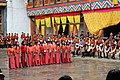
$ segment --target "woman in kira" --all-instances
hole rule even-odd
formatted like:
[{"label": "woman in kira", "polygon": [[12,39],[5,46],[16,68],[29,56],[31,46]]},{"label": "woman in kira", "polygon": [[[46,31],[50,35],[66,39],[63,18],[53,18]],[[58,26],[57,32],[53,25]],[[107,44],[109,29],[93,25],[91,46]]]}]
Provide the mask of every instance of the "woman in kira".
[{"label": "woman in kira", "polygon": [[60,45],[58,43],[55,50],[55,62],[58,64],[62,63],[61,62],[60,51]]},{"label": "woman in kira", "polygon": [[33,66],[33,48],[31,44],[29,45],[31,46],[27,46],[27,56],[28,58],[27,63],[28,67]]},{"label": "woman in kira", "polygon": [[45,41],[44,43],[44,47],[43,45],[44,51],[45,63],[45,64],[49,64],[49,48],[47,43]]},{"label": "woman in kira", "polygon": [[49,46],[49,52],[50,56],[49,60],[50,64],[51,64],[55,63],[54,58],[54,45],[50,43],[49,42],[48,48]]},{"label": "woman in kira", "polygon": [[65,42],[63,41],[61,45],[61,51],[62,49],[61,58],[61,62],[64,63],[65,63],[65,55],[66,57],[65,52]]},{"label": "woman in kira", "polygon": [[40,59],[40,63],[41,65],[45,64],[45,61],[44,50],[43,44],[41,44],[39,45],[40,53],[39,57]]},{"label": "woman in kira", "polygon": [[18,45],[17,45],[14,47],[15,59],[16,68],[20,68],[21,67],[20,63],[21,65],[20,56],[20,49]]},{"label": "woman in kira", "polygon": [[33,65],[37,66],[41,65],[40,64],[39,60],[40,61],[39,55],[40,51],[39,48],[39,44],[38,46],[36,41],[35,44],[33,47],[34,58],[34,62],[35,64]]},{"label": "woman in kira", "polygon": [[14,49],[12,45],[10,45],[8,49],[9,62],[9,68],[11,69],[15,69],[15,67],[16,69],[15,62]]},{"label": "woman in kira", "polygon": [[69,44],[69,42],[67,42],[66,47],[67,53],[66,51],[66,56],[65,60],[66,58],[65,62],[67,62],[71,63],[72,62],[71,55],[71,48]]}]

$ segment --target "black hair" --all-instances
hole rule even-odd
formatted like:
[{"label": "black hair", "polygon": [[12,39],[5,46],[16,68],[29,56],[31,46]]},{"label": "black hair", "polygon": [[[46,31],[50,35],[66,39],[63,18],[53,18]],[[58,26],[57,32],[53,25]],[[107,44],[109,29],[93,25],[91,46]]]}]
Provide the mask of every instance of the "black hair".
[{"label": "black hair", "polygon": [[113,69],[109,71],[107,75],[106,80],[120,80],[120,70],[118,69]]},{"label": "black hair", "polygon": [[72,80],[72,78],[70,76],[66,75],[65,75],[61,77],[57,80]]}]

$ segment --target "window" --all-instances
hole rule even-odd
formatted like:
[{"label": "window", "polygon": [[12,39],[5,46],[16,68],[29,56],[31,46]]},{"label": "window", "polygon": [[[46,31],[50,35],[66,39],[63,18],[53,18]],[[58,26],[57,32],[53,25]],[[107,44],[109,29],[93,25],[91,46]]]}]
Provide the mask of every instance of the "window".
[{"label": "window", "polygon": [[43,0],[34,0],[34,7],[44,6],[43,5]]},{"label": "window", "polygon": [[33,6],[33,0],[28,0],[28,6],[31,7]]},{"label": "window", "polygon": [[62,3],[62,0],[56,0],[56,3]]}]

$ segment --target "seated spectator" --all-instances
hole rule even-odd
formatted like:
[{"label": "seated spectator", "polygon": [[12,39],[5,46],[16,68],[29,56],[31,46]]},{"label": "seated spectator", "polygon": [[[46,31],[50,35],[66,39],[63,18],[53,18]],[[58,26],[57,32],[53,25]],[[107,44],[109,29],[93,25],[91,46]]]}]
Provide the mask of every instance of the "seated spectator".
[{"label": "seated spectator", "polygon": [[113,69],[109,71],[107,75],[106,80],[120,80],[120,70],[118,69]]},{"label": "seated spectator", "polygon": [[57,80],[72,80],[72,78],[70,76],[66,75],[65,75],[61,77]]}]

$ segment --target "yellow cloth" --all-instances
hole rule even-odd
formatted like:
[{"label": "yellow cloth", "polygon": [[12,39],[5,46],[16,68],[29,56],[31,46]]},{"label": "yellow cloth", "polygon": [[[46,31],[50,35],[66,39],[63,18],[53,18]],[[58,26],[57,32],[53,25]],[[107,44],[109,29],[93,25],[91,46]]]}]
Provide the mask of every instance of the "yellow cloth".
[{"label": "yellow cloth", "polygon": [[46,22],[46,26],[49,27],[51,27],[51,19],[49,18],[45,18]]},{"label": "yellow cloth", "polygon": [[40,19],[36,19],[36,23],[37,29],[39,29],[40,23]]},{"label": "yellow cloth", "polygon": [[73,33],[73,25],[70,25],[70,33]]},{"label": "yellow cloth", "polygon": [[55,17],[55,20],[57,24],[60,24],[60,17]]},{"label": "yellow cloth", "polygon": [[43,36],[45,33],[45,26],[41,26],[41,32]]},{"label": "yellow cloth", "polygon": [[70,23],[74,23],[74,17],[72,16],[67,16],[68,19]]},{"label": "yellow cloth", "polygon": [[41,24],[45,24],[45,19],[41,19]]},{"label": "yellow cloth", "polygon": [[63,31],[64,33],[66,25],[62,25]]},{"label": "yellow cloth", "polygon": [[[66,17],[61,17],[62,24],[66,24]],[[64,33],[66,25],[62,25],[63,31]]]},{"label": "yellow cloth", "polygon": [[90,32],[91,33],[97,35],[98,35],[100,30],[107,27],[118,24],[120,21],[120,11],[112,11],[110,12],[96,12],[85,14],[84,13],[84,18],[87,26]]},{"label": "yellow cloth", "polygon": [[76,15],[75,17],[74,15],[75,23],[80,23],[80,15]]},{"label": "yellow cloth", "polygon": [[76,24],[77,30],[80,31],[80,24]]},{"label": "yellow cloth", "polygon": [[60,25],[58,25],[57,28],[58,32],[60,28]]},{"label": "yellow cloth", "polygon": [[118,0],[112,0],[112,4],[118,4]]}]

